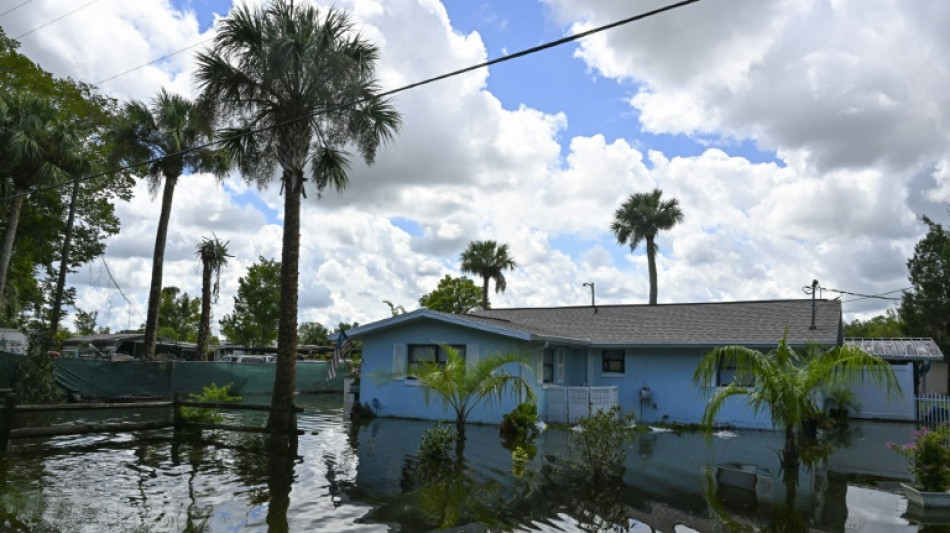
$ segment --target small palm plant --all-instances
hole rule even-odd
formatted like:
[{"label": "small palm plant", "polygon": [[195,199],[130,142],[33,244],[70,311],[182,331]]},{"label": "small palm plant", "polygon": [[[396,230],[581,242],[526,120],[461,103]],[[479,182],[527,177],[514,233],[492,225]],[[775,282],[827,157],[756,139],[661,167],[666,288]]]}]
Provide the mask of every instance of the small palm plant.
[{"label": "small palm plant", "polygon": [[438,397],[444,406],[453,410],[456,416],[457,454],[461,457],[464,447],[466,421],[474,409],[483,402],[500,402],[506,393],[513,392],[531,402],[537,401],[535,392],[526,378],[505,372],[504,367],[509,364],[525,364],[521,356],[514,354],[495,354],[469,362],[450,346],[443,345],[449,359],[443,363],[432,361],[423,361],[413,364],[409,372],[423,388],[425,402],[428,405],[433,397]]}]

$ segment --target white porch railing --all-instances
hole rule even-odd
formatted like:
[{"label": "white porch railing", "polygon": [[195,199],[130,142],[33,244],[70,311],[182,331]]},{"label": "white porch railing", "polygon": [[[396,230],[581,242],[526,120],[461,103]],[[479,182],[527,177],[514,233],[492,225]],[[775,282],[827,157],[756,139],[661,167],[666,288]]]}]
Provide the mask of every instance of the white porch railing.
[{"label": "white porch railing", "polygon": [[941,425],[946,425],[950,424],[950,396],[934,392],[925,392],[915,397],[916,405],[917,421],[919,425],[935,428]]},{"label": "white porch railing", "polygon": [[608,410],[612,407],[618,405],[619,392],[617,386],[607,386],[605,387],[550,387],[546,390],[547,406],[545,421],[559,423],[573,423],[600,410]]}]

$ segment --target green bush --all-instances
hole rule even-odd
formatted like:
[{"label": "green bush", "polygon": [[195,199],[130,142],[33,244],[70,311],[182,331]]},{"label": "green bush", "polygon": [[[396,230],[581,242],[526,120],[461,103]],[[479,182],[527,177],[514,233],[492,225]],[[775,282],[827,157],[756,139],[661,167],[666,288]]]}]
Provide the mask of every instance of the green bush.
[{"label": "green bush", "polygon": [[627,449],[636,432],[633,426],[634,416],[630,413],[623,414],[618,405],[608,410],[599,410],[594,414],[579,421],[579,429],[572,434],[570,442],[570,456],[575,466],[597,478],[613,477],[623,474]]},{"label": "green bush", "polygon": [[452,427],[440,421],[433,427],[425,430],[422,436],[418,452],[419,460],[426,461],[447,462],[453,460],[452,451],[457,439],[457,433]]},{"label": "green bush", "polygon": [[[219,387],[214,383],[204,387],[202,394],[190,394],[189,396],[192,401],[199,402],[235,402],[243,400],[241,396],[232,395],[230,391],[233,383],[229,383]],[[181,416],[183,420],[190,423],[207,424],[215,424],[223,421],[223,417],[213,409],[205,408],[181,407]]]},{"label": "green bush", "polygon": [[538,433],[538,421],[537,408],[535,403],[520,403],[514,410],[509,413],[503,415],[503,419],[500,426],[500,434],[508,440],[521,443],[530,442]]},{"label": "green bush", "polygon": [[27,404],[56,403],[63,401],[66,396],[56,383],[54,359],[49,355],[52,346],[52,342],[48,335],[39,327],[28,332],[29,346],[27,354],[21,358],[17,366],[16,373],[17,388],[21,395],[20,401]]},{"label": "green bush", "polygon": [[950,430],[945,425],[933,431],[925,429],[914,432],[914,441],[903,446],[888,442],[887,446],[910,460],[910,469],[915,477],[918,488],[925,492],[945,492],[950,485],[950,450],[948,446],[950,442]]}]

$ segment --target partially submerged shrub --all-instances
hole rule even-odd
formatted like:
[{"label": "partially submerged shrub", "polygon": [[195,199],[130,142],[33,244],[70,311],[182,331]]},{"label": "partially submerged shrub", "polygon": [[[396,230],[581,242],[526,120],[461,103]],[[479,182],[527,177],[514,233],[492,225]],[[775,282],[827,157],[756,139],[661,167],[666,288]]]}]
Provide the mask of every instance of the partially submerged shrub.
[{"label": "partially submerged shrub", "polygon": [[948,446],[950,442],[950,430],[945,425],[933,431],[925,429],[914,432],[914,440],[902,446],[888,442],[887,446],[910,460],[910,471],[914,474],[916,481],[916,486],[925,492],[945,492],[950,485],[950,450]]},{"label": "partially submerged shrub", "polygon": [[635,434],[633,424],[634,418],[632,413],[622,413],[619,406],[615,406],[608,410],[598,410],[594,415],[580,419],[578,430],[571,436],[570,455],[576,466],[596,477],[611,477],[623,474],[627,449]]},{"label": "partially submerged shrub", "polygon": [[457,439],[457,433],[452,427],[440,421],[434,426],[424,431],[420,444],[418,454],[420,461],[435,461],[439,462],[453,460],[452,451]]},{"label": "partially submerged shrub", "polygon": [[533,403],[526,402],[520,404],[509,413],[503,415],[503,419],[500,425],[499,431],[502,437],[506,438],[507,440],[520,443],[529,442],[538,435],[538,423],[537,406]]},{"label": "partially submerged shrub", "polygon": [[[199,402],[235,402],[243,400],[241,396],[232,395],[230,391],[233,383],[229,383],[219,387],[214,382],[207,386],[203,387],[203,392],[200,394],[191,393],[189,396],[192,401]],[[205,408],[181,407],[181,415],[183,420],[187,422],[202,424],[215,424],[223,421],[223,417],[213,409]]]}]

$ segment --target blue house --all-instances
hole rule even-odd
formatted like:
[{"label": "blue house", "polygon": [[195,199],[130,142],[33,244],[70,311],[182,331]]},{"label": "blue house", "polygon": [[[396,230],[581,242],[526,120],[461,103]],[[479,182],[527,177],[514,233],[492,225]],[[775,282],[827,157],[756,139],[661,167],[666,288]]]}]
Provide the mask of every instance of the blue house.
[{"label": "blue house", "polygon": [[[509,365],[506,371],[519,373],[532,383],[537,394],[539,417],[550,422],[573,422],[596,409],[619,405],[642,422],[699,423],[710,391],[703,391],[691,378],[701,358],[715,346],[740,345],[765,351],[773,349],[787,331],[789,345],[801,347],[813,344],[832,346],[842,344],[841,302],[834,300],[814,300],[809,299],[687,304],[582,306],[578,307],[493,309],[462,316],[421,309],[349,330],[350,336],[363,341],[363,363],[360,400],[374,406],[379,416],[430,419],[453,419],[436,399],[426,405],[420,386],[407,372],[414,361],[426,358],[445,359],[443,345],[453,346],[469,360],[498,352],[522,354],[527,365]],[[754,416],[743,398],[736,398],[721,411],[717,421],[738,427],[772,427],[767,415]],[[470,422],[498,423],[520,400],[509,396],[500,403],[485,405],[471,414]],[[720,384],[730,383],[735,370],[723,367],[719,372]]]}]

